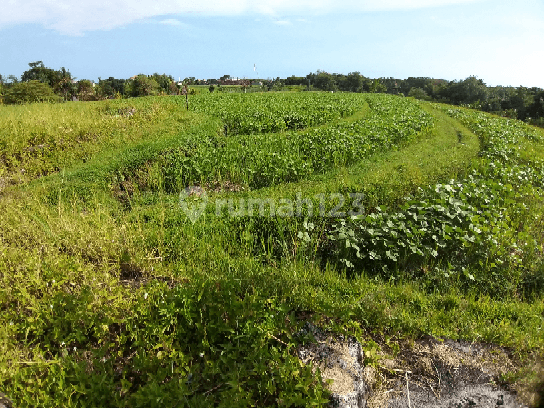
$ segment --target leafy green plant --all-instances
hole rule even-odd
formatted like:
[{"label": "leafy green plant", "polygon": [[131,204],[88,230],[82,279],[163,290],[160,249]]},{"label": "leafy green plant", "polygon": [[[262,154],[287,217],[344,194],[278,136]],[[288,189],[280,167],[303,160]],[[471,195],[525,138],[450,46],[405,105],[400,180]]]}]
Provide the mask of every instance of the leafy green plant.
[{"label": "leafy green plant", "polygon": [[[540,137],[535,133],[521,133],[524,127],[515,122],[501,122],[502,127],[488,124],[489,120],[484,114],[475,114],[477,121],[473,124],[480,133],[483,147],[480,153],[481,160],[468,178],[421,189],[415,198],[409,199],[394,211],[379,206],[369,214],[338,221],[332,228],[330,238],[334,242],[338,259],[349,268],[381,276],[387,279],[419,279],[431,283],[432,288],[447,288],[449,280],[456,279],[468,291],[477,284],[482,292],[495,296],[517,296],[521,293],[532,296],[526,289],[527,279],[537,285],[534,277],[529,279],[521,266],[524,258],[530,260],[538,242],[531,225],[524,222],[530,213],[527,203],[541,195],[540,188],[544,179],[543,166],[539,161],[527,165],[518,153],[520,138],[532,140]],[[468,122],[470,115],[449,109],[450,113],[463,116]]]},{"label": "leafy green plant", "polygon": [[[216,280],[181,286],[169,290],[162,284],[150,285],[140,292],[140,297],[133,305],[133,314],[117,322],[83,320],[95,327],[95,338],[99,346],[94,348],[92,361],[77,350],[86,344],[79,342],[72,330],[53,330],[46,335],[52,340],[43,344],[57,360],[44,372],[45,366],[30,367],[19,372],[20,378],[13,383],[16,394],[30,384],[24,378],[39,378],[44,390],[50,390],[55,383],[55,392],[47,395],[56,397],[43,406],[73,406],[103,404],[102,406],[207,406],[211,405],[244,407],[256,405],[295,406],[325,403],[327,394],[317,373],[312,372],[312,366],[304,366],[296,357],[293,333],[297,331],[296,322],[288,307],[274,299],[261,296],[257,291],[242,293],[230,282]],[[80,311],[89,314],[86,298],[73,298],[68,305],[77,315],[72,315],[65,306],[67,321],[81,321]],[[29,331],[21,327],[22,332]]]}]

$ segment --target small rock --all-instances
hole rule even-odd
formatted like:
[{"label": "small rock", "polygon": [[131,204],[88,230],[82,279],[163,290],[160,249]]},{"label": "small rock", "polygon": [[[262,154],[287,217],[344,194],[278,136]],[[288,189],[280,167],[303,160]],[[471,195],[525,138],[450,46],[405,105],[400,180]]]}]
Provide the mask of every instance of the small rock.
[{"label": "small rock", "polygon": [[346,338],[342,336],[331,336],[308,322],[301,331],[302,335],[311,333],[317,342],[303,345],[298,350],[298,357],[306,364],[311,362],[319,367],[324,380],[334,380],[327,388],[332,392],[330,406],[336,408],[365,408],[367,399],[368,387],[364,380],[365,376],[363,361],[363,351],[360,343],[353,338]]},{"label": "small rock", "polygon": [[13,405],[11,401],[4,393],[0,392],[0,408],[13,408]]}]

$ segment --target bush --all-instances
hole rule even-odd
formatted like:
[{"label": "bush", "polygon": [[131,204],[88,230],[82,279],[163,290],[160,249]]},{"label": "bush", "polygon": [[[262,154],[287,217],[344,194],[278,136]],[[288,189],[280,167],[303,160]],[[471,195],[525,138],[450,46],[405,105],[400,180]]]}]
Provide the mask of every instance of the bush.
[{"label": "bush", "polygon": [[5,92],[4,99],[4,103],[9,104],[17,104],[39,102],[57,102],[61,99],[53,93],[53,89],[48,85],[35,80],[32,81],[15,84],[10,89]]},{"label": "bush", "polygon": [[129,94],[134,97],[146,96],[157,95],[159,90],[159,84],[152,78],[146,76],[146,75],[141,74],[136,76],[133,80],[129,82],[130,90]]},{"label": "bush", "polygon": [[413,97],[417,99],[424,100],[431,100],[431,99],[425,91],[421,88],[411,88],[408,94],[408,97]]}]

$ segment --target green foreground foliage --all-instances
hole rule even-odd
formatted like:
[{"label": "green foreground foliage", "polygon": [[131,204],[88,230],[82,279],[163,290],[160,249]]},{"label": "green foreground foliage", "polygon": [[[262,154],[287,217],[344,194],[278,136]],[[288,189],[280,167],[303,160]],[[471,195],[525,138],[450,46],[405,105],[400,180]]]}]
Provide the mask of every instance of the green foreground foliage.
[{"label": "green foreground foliage", "polygon": [[[325,406],[328,395],[318,370],[301,364],[296,355],[297,346],[310,339],[298,334],[308,320],[332,332],[356,335],[365,348],[366,363],[380,367],[372,334],[391,339],[428,335],[487,342],[509,347],[522,358],[543,349],[544,279],[542,238],[543,132],[519,122],[477,112],[380,94],[198,94],[189,113],[183,97],[159,97],[72,104],[0,108],[0,389],[22,407]],[[182,209],[207,204],[194,223]],[[179,195],[187,185],[207,190],[207,195]],[[250,200],[260,203],[251,213]]]}]

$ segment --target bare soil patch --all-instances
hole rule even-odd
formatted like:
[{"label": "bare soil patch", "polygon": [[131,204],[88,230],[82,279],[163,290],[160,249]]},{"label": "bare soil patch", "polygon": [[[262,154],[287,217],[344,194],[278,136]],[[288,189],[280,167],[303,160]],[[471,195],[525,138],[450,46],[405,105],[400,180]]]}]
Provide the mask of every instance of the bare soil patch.
[{"label": "bare soil patch", "polygon": [[539,397],[542,393],[540,384],[521,379],[511,382],[504,381],[509,375],[511,379],[524,368],[526,372],[544,373],[536,360],[528,365],[508,349],[496,345],[427,337],[412,341],[402,341],[386,343],[376,339],[382,350],[377,363],[364,365],[364,347],[353,338],[328,334],[309,324],[303,330],[311,332],[316,341],[299,348],[298,355],[304,363],[312,362],[320,371],[325,380],[332,380],[327,387],[332,393],[330,407],[353,408],[413,408],[417,407],[460,408],[476,407],[485,408],[517,408],[540,407]]}]

